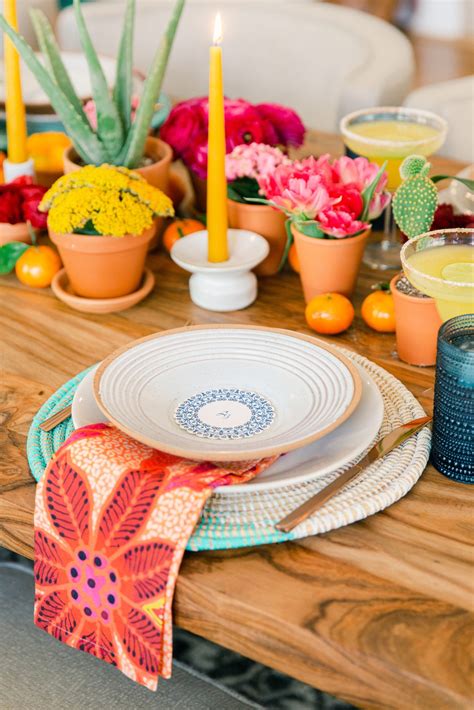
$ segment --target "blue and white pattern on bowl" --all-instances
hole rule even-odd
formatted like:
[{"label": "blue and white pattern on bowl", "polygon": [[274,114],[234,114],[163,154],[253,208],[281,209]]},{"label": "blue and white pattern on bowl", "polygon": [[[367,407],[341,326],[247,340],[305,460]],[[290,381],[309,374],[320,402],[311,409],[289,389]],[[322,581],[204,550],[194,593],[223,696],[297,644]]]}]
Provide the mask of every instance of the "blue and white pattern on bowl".
[{"label": "blue and white pattern on bowl", "polygon": [[220,388],[202,392],[189,398],[179,405],[175,413],[175,419],[179,426],[188,432],[204,438],[221,439],[234,439],[247,438],[260,433],[271,425],[275,416],[275,410],[270,402],[255,392],[234,388]]}]

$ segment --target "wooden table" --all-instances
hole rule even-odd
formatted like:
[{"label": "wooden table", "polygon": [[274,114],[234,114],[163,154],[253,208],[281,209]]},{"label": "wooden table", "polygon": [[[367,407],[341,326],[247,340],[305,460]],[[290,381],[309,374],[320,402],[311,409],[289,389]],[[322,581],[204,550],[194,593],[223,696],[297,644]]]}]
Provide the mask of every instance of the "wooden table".
[{"label": "wooden table", "polygon": [[[429,466],[410,494],[387,510],[364,521],[326,534],[290,543],[223,552],[192,553],[185,556],[175,596],[175,622],[182,627],[364,708],[467,708],[472,697],[469,679],[469,647],[472,636],[472,487],[451,482]],[[73,375],[132,340],[160,330],[192,323],[250,323],[309,332],[304,321],[304,303],[298,278],[290,273],[260,281],[258,301],[246,311],[224,314],[206,312],[190,303],[186,277],[163,253],[151,256],[150,263],[157,276],[156,290],[145,302],[127,312],[105,316],[86,315],[70,310],[49,292],[23,288],[13,276],[0,278],[1,367],[0,416],[0,545],[32,558],[34,483],[27,466],[25,443],[32,416],[47,397]],[[360,319],[360,302],[380,275],[363,268],[355,297],[356,321],[347,333],[329,340],[361,352],[398,377],[426,407],[430,403],[423,393],[433,385],[433,368],[415,368],[397,360],[393,336],[375,334]],[[340,152],[341,146],[337,138],[312,135],[308,150]],[[436,160],[440,172],[457,173],[460,164]]]}]

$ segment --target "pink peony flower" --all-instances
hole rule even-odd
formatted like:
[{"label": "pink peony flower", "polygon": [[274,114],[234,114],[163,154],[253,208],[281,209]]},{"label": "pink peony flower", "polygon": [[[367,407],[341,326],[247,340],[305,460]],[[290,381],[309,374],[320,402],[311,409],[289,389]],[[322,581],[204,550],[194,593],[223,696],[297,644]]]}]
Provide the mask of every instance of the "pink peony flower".
[{"label": "pink peony flower", "polygon": [[[337,181],[345,185],[349,185],[353,186],[362,192],[373,182],[380,168],[377,164],[370,162],[367,158],[359,157],[352,159],[344,155],[333,162],[333,168]],[[369,214],[368,218],[372,220],[377,218],[388,205],[390,201],[390,194],[385,191],[388,177],[385,171],[381,177],[377,186],[372,200],[369,206]]]},{"label": "pink peony flower", "polygon": [[185,164],[201,179],[206,179],[207,175],[208,140],[208,139],[207,128],[194,134],[185,150],[180,154]]},{"label": "pink peony flower", "polygon": [[352,215],[346,211],[330,208],[320,212],[318,216],[318,222],[321,230],[328,235],[337,238],[342,238],[355,235],[357,233],[368,228],[369,224],[354,219]]},{"label": "pink peony flower", "polygon": [[289,108],[278,104],[264,103],[255,107],[258,112],[273,128],[277,135],[277,139],[276,143],[286,146],[292,146],[299,147],[304,142],[305,128],[297,113]]},{"label": "pink peony flower", "polygon": [[252,143],[249,145],[243,144],[235,147],[231,153],[226,156],[226,172],[227,180],[232,181],[238,178],[248,177],[256,180],[260,177],[264,177],[274,172],[278,165],[283,164],[288,164],[291,162],[280,149],[261,143]]},{"label": "pink peony flower", "polygon": [[262,192],[272,204],[278,207],[294,218],[310,220],[315,219],[321,210],[330,206],[334,201],[330,197],[322,178],[308,170],[303,169],[297,164],[283,164],[278,167],[273,174],[269,174],[258,179],[259,186]]}]

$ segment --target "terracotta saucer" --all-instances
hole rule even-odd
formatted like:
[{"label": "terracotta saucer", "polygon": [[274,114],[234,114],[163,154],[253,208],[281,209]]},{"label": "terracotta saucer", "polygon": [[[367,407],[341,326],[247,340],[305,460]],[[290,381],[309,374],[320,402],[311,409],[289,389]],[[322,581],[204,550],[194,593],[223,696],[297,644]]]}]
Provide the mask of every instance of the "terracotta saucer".
[{"label": "terracotta saucer", "polygon": [[92,299],[78,296],[73,291],[69,283],[65,269],[61,269],[55,276],[51,284],[52,291],[58,299],[62,301],[72,308],[83,312],[101,314],[116,312],[125,310],[135,305],[144,299],[152,290],[155,284],[155,276],[147,267],[144,272],[142,282],[140,288],[134,292],[124,296],[106,299]]}]

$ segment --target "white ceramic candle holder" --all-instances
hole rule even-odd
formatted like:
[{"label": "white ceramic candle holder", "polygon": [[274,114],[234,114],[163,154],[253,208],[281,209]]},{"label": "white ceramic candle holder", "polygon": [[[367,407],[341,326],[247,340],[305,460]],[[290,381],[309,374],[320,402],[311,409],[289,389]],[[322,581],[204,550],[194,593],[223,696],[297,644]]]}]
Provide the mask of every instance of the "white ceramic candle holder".
[{"label": "white ceramic candle holder", "polygon": [[172,246],[171,255],[174,262],[187,271],[192,273],[189,283],[190,295],[193,302],[200,307],[207,310],[223,312],[243,309],[252,304],[257,296],[257,278],[251,270],[267,257],[269,250],[268,242],[260,235],[246,230],[228,229],[229,259],[224,262],[214,263],[208,261],[208,235],[207,230],[200,231],[180,239]]},{"label": "white ceramic candle holder", "polygon": [[12,163],[6,158],[3,163],[3,169],[5,182],[9,182],[19,177],[24,176],[29,176],[34,178],[35,174],[34,168],[34,164],[32,159],[28,159],[27,161],[20,163]]}]

